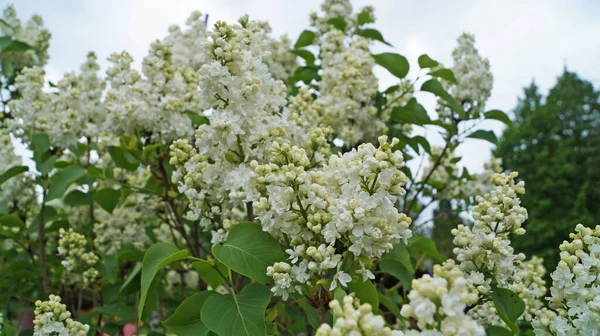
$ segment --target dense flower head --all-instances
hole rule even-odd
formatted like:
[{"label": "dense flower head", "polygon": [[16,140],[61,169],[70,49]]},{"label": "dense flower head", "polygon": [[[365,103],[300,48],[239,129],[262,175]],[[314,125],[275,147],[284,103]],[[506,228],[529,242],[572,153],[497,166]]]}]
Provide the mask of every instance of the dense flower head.
[{"label": "dense flower head", "polygon": [[47,133],[52,144],[64,148],[76,146],[83,137],[93,138],[104,130],[105,109],[101,100],[105,82],[98,75],[99,68],[96,55],[91,51],[80,68],[80,74],[68,73],[56,83],[55,92],[44,90],[44,72],[40,67],[25,68],[16,80],[16,86],[22,95],[21,99],[11,101],[9,105],[14,118],[8,122],[9,128],[20,137],[28,139],[30,132]]},{"label": "dense flower head", "polygon": [[584,227],[581,223],[575,227],[575,232],[570,234],[570,241],[564,241],[560,246],[560,255],[561,259],[556,269],[551,275],[553,281],[548,300],[550,308],[538,312],[532,324],[537,334],[542,335],[596,335],[600,322],[600,279],[598,275],[600,264],[600,225],[593,228]]},{"label": "dense flower head", "polygon": [[408,295],[409,303],[403,305],[401,311],[402,317],[415,319],[418,327],[425,335],[427,331],[439,331],[438,335],[457,335],[460,331],[460,335],[485,335],[484,328],[464,312],[465,308],[476,303],[479,297],[469,286],[468,282],[461,271],[455,265],[451,259],[442,265],[434,265],[433,276],[426,274],[419,279],[413,280],[411,290]]},{"label": "dense flower head", "polygon": [[[497,186],[489,193],[475,198],[478,204],[474,206],[471,213],[474,221],[473,228],[461,225],[452,230],[455,247],[454,251],[459,266],[480,292],[486,294],[490,289],[490,280],[502,287],[506,287],[512,278],[515,267],[526,257],[521,254],[515,255],[509,238],[510,234],[523,235],[525,230],[521,226],[527,218],[527,210],[520,205],[519,195],[525,192],[523,181],[516,183],[515,178],[519,175],[514,171],[508,175],[504,174],[495,174],[490,181]],[[486,280],[484,274],[490,275]]]},{"label": "dense flower head", "polygon": [[[459,45],[452,51],[453,65],[451,69],[456,79],[456,83],[444,82],[444,85],[448,87],[449,92],[465,109],[469,113],[471,117],[476,118],[480,117],[484,110],[487,101],[491,95],[491,91],[493,86],[493,76],[490,69],[490,64],[488,59],[481,56],[475,46],[475,38],[473,34],[462,33],[457,40]],[[450,118],[452,113],[449,108],[440,103],[437,110],[441,118]]]},{"label": "dense flower head", "polygon": [[62,260],[62,264],[65,270],[64,279],[67,284],[74,284],[85,288],[93,286],[99,279],[100,275],[95,267],[99,260],[99,256],[87,248],[87,241],[84,235],[77,233],[71,229],[67,231],[61,228],[59,232],[60,236],[59,242],[58,253]]},{"label": "dense flower head", "polygon": [[34,331],[33,336],[52,336],[56,335],[63,336],[83,336],[87,335],[90,329],[89,325],[74,321],[71,317],[71,313],[66,309],[66,305],[61,303],[61,297],[51,294],[48,301],[36,301],[35,306]]},{"label": "dense flower head", "polygon": [[347,295],[342,299],[342,304],[337,300],[332,300],[329,304],[332,312],[335,317],[335,322],[331,325],[324,323],[316,331],[316,336],[335,336],[350,335],[354,336],[361,335],[384,336],[400,336],[404,335],[402,332],[392,329],[386,325],[385,321],[381,315],[375,315],[370,304],[366,303],[360,305],[360,302],[351,295]]},{"label": "dense flower head", "polygon": [[322,70],[319,85],[320,97],[313,103],[320,106],[321,114],[320,118],[322,123],[333,128],[337,137],[350,145],[354,145],[361,142],[373,142],[380,134],[384,134],[388,131],[384,122],[378,118],[374,98],[377,91],[377,79],[373,72],[374,62],[369,49],[368,39],[358,36],[353,38],[349,46],[345,46],[345,35],[337,29],[333,29],[324,34],[321,41]]},{"label": "dense flower head", "polygon": [[41,66],[45,65],[49,57],[48,52],[51,35],[48,29],[44,28],[43,18],[38,15],[34,15],[24,23],[17,17],[16,11],[13,5],[8,5],[3,12],[2,19],[6,24],[0,24],[0,31],[3,36],[10,36],[11,38],[25,43],[32,47],[24,53],[11,53],[9,52],[3,53],[3,58],[8,58],[15,69],[21,69],[25,67]]},{"label": "dense flower head", "polygon": [[[394,139],[388,144],[386,136],[381,136],[378,148],[371,144],[364,144],[342,155],[332,155],[322,168],[310,169],[310,161],[304,149],[284,143],[274,143],[271,150],[271,161],[267,164],[253,163],[254,172],[253,179],[261,196],[254,204],[257,218],[265,230],[291,248],[286,251],[290,256],[291,263],[277,263],[266,272],[276,280],[273,292],[286,298],[292,292],[302,292],[301,287],[323,279],[331,279],[331,290],[340,285],[345,287],[352,277],[340,268],[344,257],[340,251],[348,251],[355,258],[373,258],[380,257],[392,248],[393,244],[411,237],[410,218],[399,212],[395,206],[398,197],[406,191],[400,186],[408,180],[400,170],[403,161],[401,152],[391,150],[398,140]],[[356,271],[365,281],[374,276],[361,261]]]},{"label": "dense flower head", "polygon": [[229,224],[243,219],[244,203],[251,202],[258,197],[258,193],[250,182],[252,169],[249,165],[250,161],[267,162],[269,148],[274,140],[279,140],[287,135],[286,129],[298,123],[287,118],[282,110],[286,104],[286,88],[282,81],[274,79],[263,59],[269,54],[269,40],[265,38],[265,30],[260,24],[242,16],[237,25],[229,25],[223,22],[217,22],[214,29],[207,33],[208,37],[201,52],[206,63],[198,70],[201,101],[201,110],[209,110],[208,123],[197,128],[194,143],[184,138],[171,144],[171,162],[177,169],[173,176],[173,182],[177,184],[180,192],[186,195],[190,202],[190,210],[187,215],[191,220],[199,220],[203,228],[213,229],[214,242],[224,240]]}]

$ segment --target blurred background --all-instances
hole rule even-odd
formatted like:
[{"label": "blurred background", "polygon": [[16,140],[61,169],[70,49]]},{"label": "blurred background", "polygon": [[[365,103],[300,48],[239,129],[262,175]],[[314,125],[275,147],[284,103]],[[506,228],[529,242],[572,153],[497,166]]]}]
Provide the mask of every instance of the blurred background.
[{"label": "blurred background", "polygon": [[[456,39],[463,31],[475,34],[477,47],[481,55],[489,59],[494,77],[494,87],[486,108],[505,110],[515,123],[515,130],[506,130],[502,124],[491,121],[483,122],[482,128],[494,131],[500,140],[496,147],[484,141],[469,140],[455,153],[463,158],[460,164],[473,172],[479,172],[493,153],[503,160],[504,170],[516,170],[526,182],[527,192],[522,202],[529,211],[528,234],[516,242],[516,250],[545,257],[547,267],[552,270],[558,258],[556,248],[579,221],[589,227],[600,223],[600,117],[599,96],[600,68],[596,63],[600,54],[600,2],[566,1],[488,1],[468,2],[467,1],[352,1],[356,9],[369,4],[375,6],[376,26],[395,51],[404,55],[415,65],[418,56],[426,53],[445,64],[451,64],[451,52],[456,44]],[[135,59],[137,67],[154,39],[164,36],[171,24],[184,24],[191,11],[198,10],[208,15],[209,27],[219,20],[232,21],[247,13],[251,19],[268,20],[275,36],[287,34],[293,42],[309,22],[309,11],[319,8],[320,0],[286,1],[249,0],[127,1],[25,0],[1,2],[1,8],[12,2],[21,17],[28,17],[35,13],[41,15],[53,36],[50,45],[50,59],[45,69],[50,80],[57,80],[66,72],[75,70],[90,50],[95,51],[104,72],[109,53],[128,50]],[[435,217],[434,232],[441,248],[448,256],[452,238],[449,232],[461,218],[450,215]],[[376,68],[383,89],[394,83],[393,77],[382,68]],[[429,111],[434,111],[435,100],[430,96],[422,100]],[[376,44],[376,53],[392,49],[382,44]],[[442,203],[438,207],[437,213],[452,205]],[[416,76],[417,67],[413,66],[410,76]]]}]

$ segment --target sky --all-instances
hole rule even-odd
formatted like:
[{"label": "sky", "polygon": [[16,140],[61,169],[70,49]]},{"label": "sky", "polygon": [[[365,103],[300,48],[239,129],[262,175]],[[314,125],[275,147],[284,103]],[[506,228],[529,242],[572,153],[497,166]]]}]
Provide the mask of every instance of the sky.
[{"label": "sky", "polygon": [[[425,53],[447,65],[451,65],[451,51],[456,45],[456,38],[463,32],[474,33],[480,54],[489,59],[494,77],[494,87],[486,108],[511,112],[523,88],[534,80],[544,93],[552,86],[565,66],[596,85],[600,82],[600,68],[596,63],[600,55],[600,2],[588,1],[521,1],[515,0],[493,1],[461,1],[357,0],[352,2],[356,10],[366,5],[374,5],[377,21],[375,26],[394,47],[375,44],[374,52],[394,51],[406,56],[413,66],[409,76],[416,74],[418,55]],[[294,41],[303,29],[308,27],[310,11],[319,10],[320,0],[173,0],[169,1],[147,0],[18,0],[12,1],[0,0],[1,7],[13,2],[21,20],[35,13],[42,16],[52,35],[49,61],[46,67],[47,77],[55,82],[65,72],[76,70],[83,61],[88,50],[95,51],[104,71],[109,63],[105,60],[111,53],[126,50],[132,54],[138,65],[147,52],[151,41],[166,36],[168,27],[173,24],[183,25],[191,12],[197,10],[209,15],[209,26],[220,20],[231,22],[246,13],[253,19],[270,21],[274,35],[287,34]],[[492,145],[484,141],[471,139],[457,150],[457,156],[463,156],[462,164],[472,171],[480,171],[484,161],[489,159]],[[395,84],[393,77],[379,67],[376,71],[382,88]],[[486,120],[480,128],[493,130],[500,136],[503,126],[498,122]],[[432,112],[434,99],[428,93],[423,98],[425,107]]]}]

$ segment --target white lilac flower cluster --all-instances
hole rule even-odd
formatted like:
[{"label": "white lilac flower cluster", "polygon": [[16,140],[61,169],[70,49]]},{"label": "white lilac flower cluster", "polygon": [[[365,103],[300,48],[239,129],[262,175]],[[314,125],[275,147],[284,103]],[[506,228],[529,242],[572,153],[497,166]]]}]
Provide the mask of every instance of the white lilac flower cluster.
[{"label": "white lilac flower cluster", "polygon": [[420,278],[412,280],[412,288],[408,295],[409,303],[403,305],[401,311],[402,316],[408,319],[412,318],[416,320],[417,325],[420,331],[410,330],[406,331],[405,335],[473,335],[485,335],[485,329],[464,312],[467,306],[474,305],[479,299],[478,294],[470,287],[461,270],[457,267],[452,259],[441,265],[434,265],[433,277],[427,274]]},{"label": "white lilac flower cluster", "polygon": [[410,219],[395,207],[398,197],[406,192],[401,186],[408,178],[400,171],[403,161],[401,152],[392,150],[399,140],[387,141],[387,135],[379,139],[379,148],[367,143],[342,155],[333,155],[322,169],[309,169],[310,160],[303,149],[287,144],[274,143],[271,152],[271,161],[267,164],[261,165],[253,163],[256,188],[262,196],[254,204],[256,215],[263,228],[291,248],[286,251],[290,256],[291,264],[285,262],[277,263],[267,269],[267,274],[275,279],[275,286],[272,291],[286,299],[290,293],[303,292],[303,288],[309,287],[320,279],[331,280],[330,290],[351,281],[351,275],[340,269],[344,258],[343,251],[359,260],[357,272],[364,281],[375,277],[365,266],[364,261],[379,257],[391,249],[394,243],[411,238]]},{"label": "white lilac flower cluster", "polygon": [[537,335],[548,336],[553,335],[597,335],[600,322],[600,277],[598,276],[600,268],[600,225],[593,228],[588,228],[579,223],[575,229],[575,233],[570,234],[571,241],[564,241],[560,246],[560,255],[561,259],[556,269],[551,275],[553,281],[548,300],[550,309],[543,309],[537,312],[532,324]]},{"label": "white lilac flower cluster", "polygon": [[138,134],[149,138],[153,143],[168,143],[176,139],[190,136],[194,131],[187,112],[201,113],[198,70],[206,60],[201,52],[206,43],[205,30],[200,13],[194,12],[187,22],[189,28],[183,32],[180,27],[171,27],[169,35],[162,40],[157,40],[151,44],[148,55],[142,61],[142,74],[132,68],[133,57],[125,51],[113,54],[108,58],[112,65],[106,72],[112,87],[106,94],[107,124],[108,129],[118,135],[131,135]]},{"label": "white lilac flower cluster", "polygon": [[9,127],[16,135],[28,139],[30,131],[48,134],[52,145],[64,148],[76,146],[82,137],[90,137],[98,135],[103,129],[103,124],[105,117],[105,110],[101,101],[105,83],[98,75],[99,66],[96,61],[96,54],[89,52],[85,63],[80,68],[80,74],[68,73],[56,83],[56,92],[44,90],[45,81],[44,72],[40,67],[25,68],[16,80],[16,86],[22,95],[22,99],[12,100],[9,104],[13,118],[8,123]]},{"label": "white lilac flower cluster", "polygon": [[177,168],[172,177],[180,192],[186,195],[190,202],[190,210],[186,216],[192,220],[199,220],[202,228],[212,228],[217,241],[225,237],[228,224],[243,219],[243,204],[255,200],[258,194],[250,182],[250,161],[267,162],[268,149],[273,141],[285,137],[288,120],[280,114],[286,103],[286,88],[283,82],[273,79],[263,59],[269,48],[269,40],[265,39],[264,31],[259,24],[242,17],[237,25],[229,25],[223,22],[217,22],[214,30],[208,33],[208,39],[201,51],[206,62],[198,71],[201,102],[201,110],[212,110],[208,116],[209,124],[198,127],[193,145],[185,138],[171,144],[171,163]]},{"label": "white lilac flower cluster", "polygon": [[298,66],[297,55],[292,52],[292,42],[287,35],[282,35],[277,39],[270,36],[272,29],[267,21],[258,21],[257,23],[261,28],[263,35],[263,39],[267,40],[269,49],[264,51],[262,57],[263,63],[267,64],[270,74],[277,80],[286,81],[294,72]]},{"label": "white lilac flower cluster", "polygon": [[14,6],[9,5],[4,9],[2,19],[7,24],[0,24],[0,31],[3,36],[8,36],[14,39],[28,44],[33,48],[21,53],[17,53],[3,52],[3,58],[8,58],[15,69],[21,69],[25,67],[42,66],[46,63],[49,57],[48,52],[51,35],[48,29],[44,28],[43,18],[38,15],[34,15],[27,21],[23,24],[17,16]]},{"label": "white lilac flower cluster", "polygon": [[361,305],[357,299],[350,295],[346,295],[343,299],[342,305],[338,300],[332,300],[329,304],[336,321],[331,325],[324,323],[316,331],[316,336],[338,336],[347,335],[356,336],[360,335],[383,336],[400,336],[404,335],[401,331],[393,330],[389,327],[385,325],[385,321],[382,316],[373,314],[371,305],[366,303]]},{"label": "white lilac flower cluster", "polygon": [[491,281],[504,289],[511,283],[514,277],[514,271],[526,257],[522,254],[515,255],[509,238],[511,234],[523,235],[525,231],[521,226],[527,218],[527,210],[520,205],[519,195],[525,193],[524,182],[514,182],[519,173],[513,172],[508,175],[504,174],[495,174],[491,180],[496,187],[490,193],[476,197],[477,204],[471,211],[474,222],[472,228],[462,225],[452,230],[453,240],[455,246],[454,251],[459,268],[465,272],[465,276],[482,295],[489,294]]},{"label": "white lilac flower cluster", "polygon": [[[35,182],[33,177],[27,173],[10,179],[2,184],[2,188],[0,188],[0,208],[5,207],[8,213],[15,213],[20,219],[31,219],[36,215],[39,207],[37,197],[35,190]],[[11,138],[6,129],[0,127],[0,174],[15,166],[20,166],[23,164],[21,158],[15,154],[15,149],[12,143]],[[3,244],[7,244],[9,240],[5,240]]]},{"label": "white lilac flower cluster", "polygon": [[99,272],[94,268],[99,261],[99,257],[93,252],[88,250],[85,236],[76,232],[71,229],[67,231],[61,228],[59,232],[60,236],[58,244],[58,255],[63,259],[61,262],[65,269],[64,278],[66,284],[80,286],[84,288],[92,287],[100,278]]},{"label": "white lilac flower cluster", "polygon": [[373,7],[369,6],[362,8],[360,12],[354,14],[352,5],[349,0],[325,0],[321,5],[322,14],[321,16],[316,12],[311,12],[309,16],[311,25],[316,28],[318,34],[322,34],[328,31],[333,26],[331,20],[342,20],[343,23],[336,25],[339,27],[344,26],[344,31],[348,33],[353,33],[363,24],[373,23],[375,20]]},{"label": "white lilac flower cluster", "polygon": [[[453,66],[451,69],[456,79],[457,83],[444,82],[444,85],[448,87],[450,93],[456,100],[460,104],[469,112],[472,118],[478,118],[484,110],[486,102],[490,96],[493,85],[493,76],[490,69],[490,64],[488,59],[481,56],[475,46],[475,38],[473,34],[462,33],[457,40],[459,45],[452,51],[453,61]],[[440,118],[449,118],[453,115],[450,109],[439,103],[437,110]]]},{"label": "white lilac flower cluster", "polygon": [[66,305],[61,303],[61,297],[54,295],[50,295],[48,301],[36,301],[35,306],[34,331],[33,336],[83,336],[87,335],[90,329],[89,325],[74,321],[71,317],[71,313],[66,309]]},{"label": "white lilac flower cluster", "polygon": [[344,33],[336,29],[332,29],[323,35],[321,39],[321,48],[322,68],[319,89],[320,95],[314,103],[320,105],[322,123],[333,128],[337,137],[351,146],[363,142],[373,142],[378,136],[387,132],[385,124],[377,115],[374,98],[377,91],[377,79],[373,73],[374,61],[369,49],[368,39],[360,36],[353,37],[350,45],[346,47]]}]

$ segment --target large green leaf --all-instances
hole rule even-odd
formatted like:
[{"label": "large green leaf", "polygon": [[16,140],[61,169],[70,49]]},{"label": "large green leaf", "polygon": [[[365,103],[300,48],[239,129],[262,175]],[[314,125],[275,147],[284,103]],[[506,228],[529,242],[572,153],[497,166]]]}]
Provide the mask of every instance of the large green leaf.
[{"label": "large green leaf", "polygon": [[16,328],[14,326],[6,324],[2,324],[4,325],[0,326],[0,335],[5,336],[17,336]]},{"label": "large green leaf", "polygon": [[314,54],[307,50],[303,49],[293,49],[292,52],[306,61],[306,65],[309,66],[313,66],[315,62],[316,58],[315,58]]},{"label": "large green leaf", "polygon": [[450,69],[447,69],[443,68],[445,69],[441,69],[431,72],[430,74],[431,76],[441,78],[448,81],[452,83],[457,83],[457,81],[453,73]]},{"label": "large green leaf", "polygon": [[26,166],[14,166],[4,171],[0,176],[0,185],[1,185],[5,182],[11,178],[20,174],[28,171],[30,169]]},{"label": "large green leaf", "polygon": [[99,190],[95,192],[94,198],[95,202],[99,204],[106,212],[112,213],[112,212],[119,202],[121,197],[121,193],[120,190],[116,190],[111,188],[105,188]]},{"label": "large green leaf", "polygon": [[418,59],[418,63],[421,69],[428,68],[433,68],[438,66],[439,64],[440,63],[432,59],[426,54],[422,54]]},{"label": "large green leaf", "polygon": [[393,249],[389,253],[385,255],[382,259],[393,259],[398,261],[403,264],[408,271],[412,274],[415,272],[413,264],[411,260],[410,254],[405,243],[401,241],[393,246]]},{"label": "large green leaf", "polygon": [[511,330],[516,333],[520,330],[516,323],[517,319],[522,315],[525,309],[525,304],[521,298],[517,294],[510,290],[505,288],[493,287],[492,290],[492,299],[496,309],[501,318]]},{"label": "large green leaf", "polygon": [[513,332],[510,330],[497,326],[491,326],[485,329],[486,333],[486,336],[513,336]]},{"label": "large green leaf", "polygon": [[227,241],[223,244],[218,244],[212,247],[212,251],[216,258],[231,269],[260,283],[266,283],[271,281],[272,279],[266,275],[266,269],[274,263],[286,259],[282,251],[278,242],[269,233],[262,231],[262,229],[258,224],[250,222],[245,222],[235,225],[229,232]]},{"label": "large green leaf", "polygon": [[416,98],[412,98],[403,106],[399,106],[394,108],[391,113],[391,120],[393,121],[412,124],[422,126],[431,123],[431,120],[423,106],[417,102]]},{"label": "large green leaf", "polygon": [[385,295],[381,293],[378,292],[379,300],[380,304],[384,306],[398,318],[401,318],[401,315],[400,310],[396,304],[389,298]]},{"label": "large green leaf", "polygon": [[115,164],[119,167],[130,171],[134,171],[138,168],[140,163],[138,159],[132,154],[128,151],[120,147],[114,146],[109,146],[108,149],[110,155]]},{"label": "large green leaf", "polygon": [[294,49],[297,49],[312,45],[316,38],[316,34],[312,31],[306,30],[304,30],[300,35],[294,46]]},{"label": "large green leaf", "polygon": [[438,249],[433,240],[424,236],[418,234],[414,234],[409,241],[408,246],[414,248],[418,249],[422,251],[430,258],[439,263],[445,262],[446,257],[439,253]]},{"label": "large green leaf", "polygon": [[207,298],[202,307],[201,312],[201,320],[208,328],[219,335],[224,336],[234,335],[239,336],[255,336],[266,335],[265,316],[265,310],[271,298],[271,292],[266,286],[254,283],[251,283],[243,288],[241,292],[231,295],[214,294]]},{"label": "large green leaf", "polygon": [[355,293],[357,298],[359,299],[361,303],[366,303],[370,304],[374,313],[378,311],[379,303],[379,298],[378,293],[371,280],[363,281],[362,276],[358,276],[360,277],[355,277],[349,285],[350,291]]},{"label": "large green leaf", "polygon": [[500,110],[491,110],[486,112],[485,113],[485,117],[486,119],[490,119],[500,121],[507,125],[509,127],[514,129],[514,125],[506,113]]},{"label": "large green leaf", "polygon": [[373,55],[375,62],[380,65],[386,69],[392,74],[398,78],[401,79],[405,78],[409,71],[410,66],[408,60],[404,56],[394,53],[383,53],[379,54]]},{"label": "large green leaf", "polygon": [[477,130],[466,137],[471,138],[485,140],[493,144],[497,144],[498,139],[497,138],[494,132],[490,130]]},{"label": "large green leaf", "polygon": [[463,119],[466,115],[463,109],[448,92],[444,89],[442,85],[437,79],[431,79],[423,83],[421,87],[421,91],[429,92],[434,94],[444,100],[451,109],[455,112]]},{"label": "large green leaf", "polygon": [[391,44],[384,40],[384,39],[382,35],[378,30],[370,28],[366,28],[368,29],[363,29],[358,31],[358,35],[362,36],[366,38],[375,40],[383,43],[389,46],[393,46]]},{"label": "large green leaf", "polygon": [[215,289],[227,279],[223,279],[223,278],[215,268],[215,267],[219,267],[219,270],[225,275],[227,271],[226,267],[222,264],[213,265],[209,262],[205,260],[200,260],[192,263],[192,267],[196,270],[200,278],[204,281],[210,286]]},{"label": "large green leaf", "polygon": [[193,336],[204,335],[208,329],[202,321],[201,318],[201,310],[203,305],[208,298],[216,292],[205,291],[203,292],[197,293],[185,299],[168,319],[163,322],[169,331],[179,336]]},{"label": "large green leaf", "polygon": [[47,152],[50,148],[50,142],[49,137],[48,135],[44,133],[39,133],[41,134],[33,134],[31,137],[33,149],[42,153]]},{"label": "large green leaf", "polygon": [[153,245],[147,250],[142,263],[141,280],[141,292],[138,311],[138,318],[141,318],[148,295],[153,281],[156,275],[161,268],[172,262],[184,259],[188,256],[188,250],[178,250],[176,246],[166,243],[158,243]]},{"label": "large green leaf", "polygon": [[65,204],[73,206],[88,205],[93,204],[94,200],[94,192],[85,192],[75,189],[77,190],[73,190],[66,195],[63,200]]},{"label": "large green leaf", "polygon": [[45,199],[47,201],[58,198],[62,197],[66,191],[66,190],[69,185],[85,175],[86,171],[78,166],[68,166],[60,171],[53,177]]},{"label": "large green leaf", "polygon": [[411,289],[413,277],[413,272],[410,271],[404,264],[397,260],[393,259],[384,258],[380,260],[379,265],[381,271],[392,275],[401,282],[403,291],[407,292]]}]

